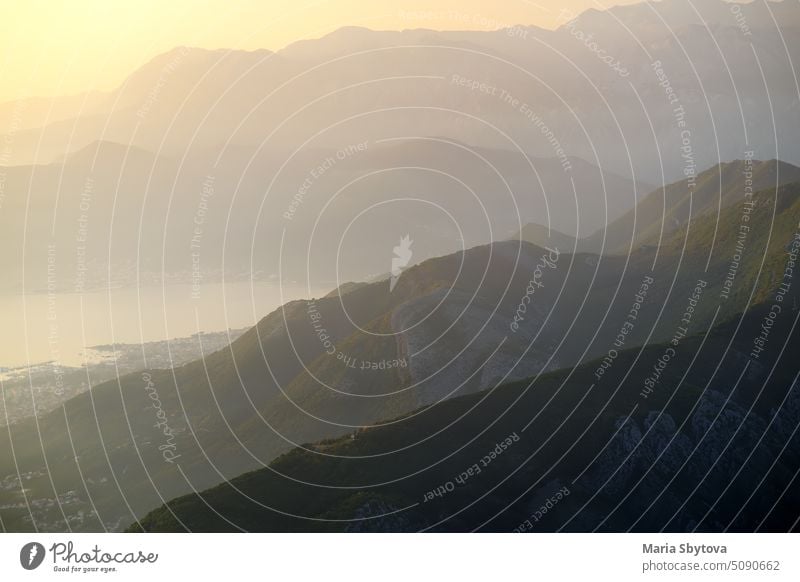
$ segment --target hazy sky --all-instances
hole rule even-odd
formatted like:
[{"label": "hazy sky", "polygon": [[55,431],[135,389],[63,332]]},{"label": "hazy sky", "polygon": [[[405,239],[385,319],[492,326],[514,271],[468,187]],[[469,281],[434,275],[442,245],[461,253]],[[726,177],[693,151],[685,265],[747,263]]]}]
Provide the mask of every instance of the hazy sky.
[{"label": "hazy sky", "polygon": [[616,4],[629,4],[636,0],[612,0],[600,3],[589,0],[328,0],[1,0],[0,35],[3,59],[0,63],[0,102],[27,96],[47,96],[72,94],[91,89],[108,90],[119,84],[127,74],[157,54],[181,45],[211,48],[278,49],[295,40],[318,37],[344,25],[357,25],[377,29],[427,28],[440,29],[494,29],[517,24],[532,24],[553,29],[563,22],[562,7],[578,12],[591,7],[601,8]]}]

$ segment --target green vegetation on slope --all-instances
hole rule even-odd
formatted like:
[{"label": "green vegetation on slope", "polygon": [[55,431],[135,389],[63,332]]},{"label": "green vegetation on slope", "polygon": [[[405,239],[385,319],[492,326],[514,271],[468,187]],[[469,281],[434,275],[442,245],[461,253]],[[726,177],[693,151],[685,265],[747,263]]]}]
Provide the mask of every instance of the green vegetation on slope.
[{"label": "green vegetation on slope", "polygon": [[[144,531],[323,531],[510,530],[520,527],[538,508],[538,503],[566,486],[571,494],[534,529],[589,531],[611,517],[602,527],[613,531],[630,527],[673,475],[678,476],[636,527],[649,532],[664,527],[680,531],[692,520],[699,521],[742,461],[742,452],[757,443],[745,421],[727,426],[714,415],[729,419],[752,405],[748,419],[776,417],[773,407],[789,394],[793,406],[783,425],[755,426],[766,438],[748,473],[735,480],[729,494],[699,527],[712,530],[735,514],[762,475],[767,479],[750,513],[733,528],[751,529],[777,499],[793,513],[771,512],[767,528],[784,529],[794,521],[800,492],[794,488],[782,499],[777,498],[800,465],[797,453],[787,455],[769,472],[765,469],[787,441],[787,432],[800,421],[800,387],[791,392],[799,367],[792,354],[798,347],[798,333],[788,334],[796,314],[777,322],[771,356],[747,364],[746,351],[767,310],[762,306],[705,334],[685,338],[649,398],[642,397],[642,388],[669,344],[622,352],[601,382],[594,379],[598,361],[424,408],[384,426],[370,428],[336,440],[307,445],[279,457],[270,466],[200,493],[178,498],[141,521]],[[649,439],[639,436],[642,451],[664,452],[662,459],[647,458],[641,470],[625,465],[635,441],[615,458],[607,454],[622,425],[655,426]],[[696,424],[714,426],[689,465],[685,440]],[[605,486],[612,471],[626,477],[615,487]],[[767,372],[782,347],[786,349],[773,374]],[[634,482],[647,468],[653,471],[638,488]],[[718,440],[727,439],[736,446],[721,452]],[[714,409],[719,394],[732,396],[730,401]],[[687,424],[676,438],[675,424]],[[622,499],[628,490],[637,492],[632,499]],[[620,500],[626,503],[611,515]],[[697,479],[708,469],[708,478]]]}]

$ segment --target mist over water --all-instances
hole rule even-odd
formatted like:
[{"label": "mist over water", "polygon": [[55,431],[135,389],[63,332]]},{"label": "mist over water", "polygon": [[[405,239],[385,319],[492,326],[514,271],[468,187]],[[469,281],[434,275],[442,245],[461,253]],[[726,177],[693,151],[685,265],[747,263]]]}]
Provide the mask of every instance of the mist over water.
[{"label": "mist over water", "polygon": [[[249,327],[284,303],[297,299],[310,298],[307,287],[300,285],[245,281],[241,282],[203,284],[200,292],[193,295],[191,284],[152,285],[92,291],[81,294],[72,293],[12,295],[0,295],[0,319],[3,323],[4,333],[1,368],[17,368],[52,361],[71,367],[83,366],[86,357],[85,348],[116,343],[136,344],[189,336],[201,332],[212,332]],[[311,290],[318,296],[328,292],[331,288]]]},{"label": "mist over water", "polygon": [[[170,28],[163,9],[136,5],[175,44],[128,72],[120,85],[102,94],[0,103],[0,532],[357,532],[674,532],[780,532],[800,530],[800,280],[800,87],[796,70],[800,45],[799,1],[659,0],[580,11],[516,0],[480,8],[499,13],[494,27],[465,0],[443,13],[403,10],[385,30],[369,14],[388,6],[360,0],[364,14],[323,23],[323,6],[293,7],[324,36],[300,37],[280,50],[202,42]],[[231,2],[229,11],[270,28],[275,4]],[[489,542],[479,561],[452,554],[475,574],[506,561]],[[561,10],[557,28],[540,28],[535,14]],[[224,547],[214,555],[237,567],[246,552]],[[528,553],[524,567],[548,574]],[[531,13],[520,21],[510,3]],[[31,26],[29,38],[48,38]]]}]

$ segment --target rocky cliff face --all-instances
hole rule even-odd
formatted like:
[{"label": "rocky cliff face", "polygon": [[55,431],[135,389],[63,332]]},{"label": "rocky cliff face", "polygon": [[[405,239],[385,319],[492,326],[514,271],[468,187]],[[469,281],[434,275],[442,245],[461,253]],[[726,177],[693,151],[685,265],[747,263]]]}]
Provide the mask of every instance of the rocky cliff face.
[{"label": "rocky cliff face", "polygon": [[[586,527],[605,529],[651,529],[654,523],[667,530],[754,530],[761,524],[747,517],[746,504],[765,505],[761,497],[773,500],[784,493],[781,487],[791,485],[786,479],[774,479],[798,461],[795,438],[800,421],[800,385],[795,381],[779,406],[771,408],[766,415],[754,411],[752,406],[740,404],[734,386],[728,394],[712,389],[705,391],[697,401],[691,414],[679,424],[669,413],[649,411],[642,422],[621,416],[615,423],[616,433],[593,467],[583,475],[576,485],[588,496],[604,498],[612,508],[623,500],[626,505],[624,514],[611,512],[598,521],[597,515],[586,515],[576,519]],[[731,512],[729,496],[749,491],[750,495],[738,496],[742,511]],[[763,485],[768,478],[770,492]]]}]

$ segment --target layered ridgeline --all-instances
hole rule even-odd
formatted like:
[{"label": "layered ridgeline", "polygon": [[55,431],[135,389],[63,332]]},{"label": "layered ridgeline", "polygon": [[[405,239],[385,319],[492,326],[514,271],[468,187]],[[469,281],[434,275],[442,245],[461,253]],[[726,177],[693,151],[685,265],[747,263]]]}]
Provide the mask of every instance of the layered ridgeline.
[{"label": "layered ridgeline", "polygon": [[513,237],[540,245],[559,243],[566,247],[591,252],[602,251],[609,254],[625,254],[645,244],[658,245],[693,218],[708,215],[716,215],[720,210],[743,201],[745,193],[752,193],[800,181],[800,168],[777,160],[760,161],[751,158],[719,164],[703,172],[695,178],[681,180],[654,190],[640,200],[632,209],[590,235],[576,241],[574,237],[534,223],[528,224]]},{"label": "layered ridgeline", "polygon": [[[513,23],[497,31],[433,31],[426,13],[404,12],[406,31],[376,31],[346,26],[321,38],[296,42],[279,51],[209,50],[181,46],[159,56],[132,73],[113,92],[51,100],[28,100],[0,105],[0,134],[12,147],[13,163],[48,162],[101,139],[132,145],[170,156],[256,144],[291,152],[312,137],[309,147],[337,149],[354,141],[403,136],[443,136],[470,144],[508,148],[514,142],[535,157],[573,156],[652,183],[671,182],[685,170],[742,157],[743,144],[750,144],[760,157],[778,157],[800,163],[796,87],[791,56],[797,52],[798,14],[793,2],[748,3],[735,15],[724,0],[711,0],[689,7],[681,0],[670,0],[562,15],[565,20],[556,31]],[[683,111],[680,120],[692,135],[686,153],[675,110]]]},{"label": "layered ridgeline", "polygon": [[53,290],[75,292],[141,284],[234,281],[245,277],[263,281],[305,281],[309,274],[316,286],[339,279],[358,280],[386,270],[392,247],[407,233],[415,240],[415,262],[504,238],[530,220],[550,220],[555,228],[586,235],[628,210],[653,187],[610,173],[580,159],[571,159],[571,172],[566,174],[557,158],[537,158],[506,149],[478,148],[442,138],[408,138],[381,142],[365,141],[335,149],[314,147],[292,154],[253,146],[226,150],[224,155],[203,151],[171,156],[107,141],[96,142],[51,164],[3,167],[3,208],[0,225],[7,243],[0,251],[5,270],[0,292]]},{"label": "layered ridgeline", "polygon": [[[269,466],[203,492],[176,499],[130,527],[131,531],[473,531],[729,531],[787,530],[797,528],[800,492],[795,483],[800,467],[797,430],[800,425],[800,365],[794,357],[800,347],[797,266],[800,249],[800,183],[756,196],[723,212],[718,223],[707,218],[691,221],[688,239],[685,230],[670,237],[662,251],[665,256],[685,244],[684,268],[704,277],[693,290],[679,293],[686,312],[666,316],[674,334],[668,341],[626,350],[610,348],[604,358],[443,402],[336,439],[303,445],[278,458]],[[705,275],[695,265],[704,263],[709,241],[716,231],[722,255],[737,257],[722,274],[716,261]],[[641,325],[650,329],[653,324],[642,311],[637,319],[615,319],[621,330]],[[701,311],[716,310],[718,325],[704,331]],[[746,306],[746,312],[725,317],[730,305]]]},{"label": "layered ridgeline", "polygon": [[742,202],[745,194],[770,189],[776,189],[783,185],[800,181],[800,168],[777,160],[762,161],[750,159],[744,159],[722,164],[701,173],[696,177],[677,182],[656,190],[639,202],[636,207],[611,223],[607,229],[596,232],[586,241],[588,248],[598,248],[605,238],[605,249],[622,254],[643,244],[657,245],[694,217],[715,215],[725,208]]},{"label": "layered ridgeline", "polygon": [[769,347],[755,358],[749,354],[770,308],[761,304],[744,316],[683,340],[649,393],[649,381],[671,347],[669,343],[622,351],[600,381],[595,376],[600,360],[421,409],[390,424],[363,429],[343,438],[305,445],[277,458],[268,468],[252,472],[209,490],[177,498],[130,527],[130,531],[371,531],[394,532],[419,531],[785,531],[796,528],[800,493],[794,482],[800,467],[797,428],[800,421],[800,366],[793,355],[800,347],[796,330],[797,312],[785,312],[772,328]]},{"label": "layered ridgeline", "polygon": [[[516,241],[497,243],[425,262],[404,271],[399,278],[349,287],[319,300],[292,302],[275,311],[226,349],[174,370],[151,370],[97,386],[44,417],[12,426],[0,436],[0,517],[10,530],[95,530],[127,525],[173,497],[211,486],[267,464],[299,443],[335,438],[439,402],[559,368],[569,368],[622,349],[696,333],[747,309],[750,303],[767,301],[783,274],[787,248],[797,233],[798,185],[755,195],[748,220],[751,230],[738,252],[742,207],[730,206],[718,222],[704,218],[691,223],[688,240],[680,230],[659,250],[645,247],[627,258],[563,253]],[[716,230],[716,244],[711,248],[706,238]]]},{"label": "layered ridgeline", "polygon": [[[312,247],[314,281],[336,281],[332,266],[343,256],[342,278],[358,280],[386,270],[384,250],[408,232],[405,219],[411,217],[420,260],[504,238],[531,221],[583,238],[623,215],[653,185],[669,183],[719,162],[753,155],[800,163],[797,87],[791,55],[797,53],[800,35],[794,2],[750,2],[734,15],[727,1],[711,0],[690,8],[681,0],[584,11],[553,31],[519,25],[494,31],[432,31],[423,13],[404,13],[409,29],[397,32],[348,27],[317,39],[300,41],[275,52],[178,47],[139,67],[111,92],[48,100],[30,99],[0,104],[0,139],[9,146],[0,159],[4,180],[0,227],[7,243],[0,251],[5,270],[0,287],[41,291],[47,284],[48,249],[54,247],[56,279],[59,288],[104,287],[156,279],[189,282],[197,267],[204,281],[246,277],[253,269],[259,278],[278,277],[277,249],[285,249],[283,276],[300,281],[305,274],[305,251],[315,219],[322,217]],[[341,232],[354,219],[340,256],[335,255]],[[604,249],[627,249],[625,231]],[[648,220],[660,221],[660,198]],[[420,142],[436,143],[434,154]],[[684,145],[683,125],[692,136]],[[24,265],[16,249],[25,248]]]}]

